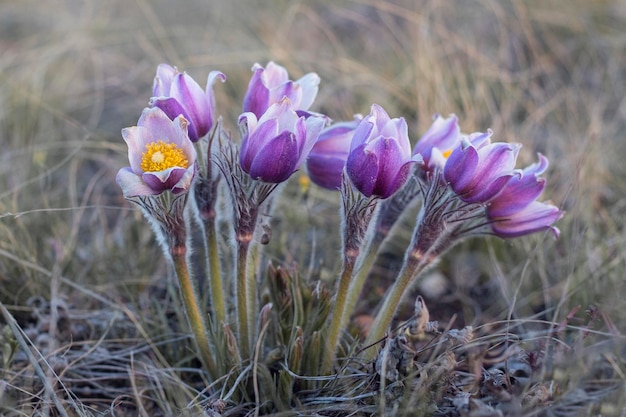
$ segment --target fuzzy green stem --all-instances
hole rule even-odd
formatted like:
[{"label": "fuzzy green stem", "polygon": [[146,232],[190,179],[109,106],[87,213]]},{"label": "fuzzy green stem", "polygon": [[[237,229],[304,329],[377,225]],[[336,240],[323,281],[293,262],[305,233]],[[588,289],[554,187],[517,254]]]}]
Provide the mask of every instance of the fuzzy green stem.
[{"label": "fuzzy green stem", "polygon": [[336,357],[336,352],[338,345],[339,335],[345,324],[343,311],[347,301],[347,297],[351,279],[358,253],[354,253],[344,256],[343,266],[335,301],[334,312],[332,315],[326,343],[327,347],[322,365],[322,375],[332,372],[332,365]]},{"label": "fuzzy green stem", "polygon": [[207,245],[208,271],[210,279],[210,295],[215,317],[215,322],[219,325],[226,322],[226,311],[224,299],[223,281],[218,248],[217,235],[215,221],[215,216],[212,216],[205,220],[206,235]]},{"label": "fuzzy green stem", "polygon": [[216,366],[209,343],[206,323],[203,315],[200,310],[198,298],[190,276],[186,259],[186,249],[183,245],[169,249],[171,254],[177,278],[179,282],[186,314],[201,358],[210,375],[214,378],[217,376]]},{"label": "fuzzy green stem", "polygon": [[346,324],[354,312],[360,295],[364,286],[366,280],[370,272],[381,244],[384,239],[384,234],[376,233],[368,246],[364,256],[358,266],[356,273],[351,280],[348,292],[347,299],[342,315],[342,327]]},{"label": "fuzzy green stem", "polygon": [[[368,347],[376,343],[382,339],[387,331],[399,305],[400,301],[406,290],[412,282],[433,260],[429,256],[421,254],[417,252],[412,252],[408,257],[401,270],[398,277],[386,298],[383,305],[378,313],[365,341],[364,346]],[[375,356],[376,349],[369,348],[364,351],[364,359],[371,360]]]},{"label": "fuzzy green stem", "polygon": [[237,296],[238,332],[239,331],[240,350],[242,355],[246,356],[250,354],[249,332],[248,321],[248,292],[247,269],[247,262],[249,245],[249,241],[245,241],[239,240],[237,247],[237,263],[236,274]]},{"label": "fuzzy green stem", "polygon": [[248,334],[249,340],[254,345],[257,316],[256,313],[258,308],[257,303],[257,288],[256,273],[258,269],[259,249],[259,245],[256,243],[251,243],[252,245],[248,250],[246,262],[246,281],[247,309],[248,307],[247,315],[248,319],[247,319],[249,335]]}]

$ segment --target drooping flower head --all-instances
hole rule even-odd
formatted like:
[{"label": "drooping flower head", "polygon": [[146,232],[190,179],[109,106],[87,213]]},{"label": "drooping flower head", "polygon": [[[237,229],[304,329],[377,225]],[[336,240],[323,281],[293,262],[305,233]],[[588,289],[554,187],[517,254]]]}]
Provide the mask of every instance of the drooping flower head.
[{"label": "drooping flower head", "polygon": [[240,164],[244,171],[254,179],[270,183],[279,183],[285,181],[304,163],[316,141],[326,121],[324,118],[298,116],[290,100],[285,97],[281,101],[270,106],[268,110],[259,118],[252,112],[243,113],[238,120],[243,132],[243,139],[240,151]]},{"label": "drooping flower head", "polygon": [[369,115],[364,118],[354,132],[349,156],[346,162],[346,172],[354,185],[365,197],[375,196],[385,199],[393,194],[406,182],[413,164],[420,160],[420,156],[412,157],[407,125],[404,118],[397,118],[391,119],[381,106],[373,104]]},{"label": "drooping flower head", "polygon": [[521,176],[512,176],[499,194],[489,202],[486,212],[492,228],[495,234],[501,237],[516,237],[544,230],[551,230],[558,238],[559,230],[551,225],[563,217],[563,212],[553,205],[536,201],[545,187],[545,179],[538,176],[548,168],[548,159],[539,153],[539,162],[531,165],[524,169]]},{"label": "drooping flower head", "polygon": [[362,119],[362,115],[356,115],[354,121],[341,122],[335,123],[323,129],[319,137],[311,151],[307,163],[307,169],[310,179],[319,186],[332,190],[336,190],[340,189],[342,180],[342,173],[347,159],[350,152],[351,142],[355,131]]},{"label": "drooping flower head", "polygon": [[159,64],[153,84],[153,96],[150,101],[150,106],[161,108],[172,121],[180,114],[189,121],[188,130],[190,139],[195,142],[207,134],[213,126],[215,119],[215,101],[212,88],[216,78],[225,81],[225,75],[218,71],[213,71],[209,74],[205,90],[203,90],[193,78],[184,72],[179,72],[176,68],[166,64]]},{"label": "drooping flower head", "polygon": [[436,168],[443,169],[447,158],[451,153],[460,143],[461,136],[457,118],[455,115],[451,115],[446,119],[437,114],[434,118],[434,121],[430,127],[418,141],[413,150],[413,155],[421,155],[423,161],[422,168],[425,171],[431,171]]},{"label": "drooping flower head", "polygon": [[296,81],[290,80],[287,70],[285,68],[270,61],[265,68],[257,63],[252,67],[253,75],[249,83],[247,91],[244,98],[243,107],[243,112],[253,112],[258,119],[274,104],[280,102],[285,96],[291,101],[293,109],[297,111],[307,111],[312,104],[317,94],[319,86],[320,80],[319,76],[315,73],[308,73]]},{"label": "drooping flower head", "polygon": [[136,126],[122,129],[122,136],[128,146],[128,155],[130,166],[123,168],[118,172],[116,180],[126,197],[157,195],[169,189],[175,194],[188,190],[195,172],[196,152],[188,136],[187,130],[188,122],[182,115],[177,117],[172,121],[160,108],[145,108]]},{"label": "drooping flower head", "polygon": [[493,132],[489,131],[485,133],[476,133],[462,138],[460,146],[454,149],[445,163],[444,170],[444,177],[459,198],[468,203],[486,203],[498,194],[513,175],[520,175],[515,169],[516,159],[521,145],[505,143],[491,143],[490,138]]}]

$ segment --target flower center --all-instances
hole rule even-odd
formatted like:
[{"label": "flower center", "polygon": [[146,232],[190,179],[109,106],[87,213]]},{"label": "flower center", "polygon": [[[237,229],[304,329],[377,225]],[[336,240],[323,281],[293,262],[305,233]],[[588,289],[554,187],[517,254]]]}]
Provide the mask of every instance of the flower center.
[{"label": "flower center", "polygon": [[157,142],[153,142],[146,145],[146,149],[142,155],[141,168],[144,172],[156,172],[165,170],[174,167],[188,167],[188,161],[182,149],[173,143],[167,143],[160,140]]}]

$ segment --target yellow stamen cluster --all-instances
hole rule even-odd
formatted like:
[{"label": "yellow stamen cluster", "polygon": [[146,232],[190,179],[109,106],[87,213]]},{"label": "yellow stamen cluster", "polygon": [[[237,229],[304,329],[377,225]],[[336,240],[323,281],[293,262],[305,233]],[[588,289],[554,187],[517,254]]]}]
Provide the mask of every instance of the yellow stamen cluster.
[{"label": "yellow stamen cluster", "polygon": [[160,140],[157,142],[153,142],[146,145],[146,150],[142,153],[141,168],[144,172],[155,172],[162,171],[169,168],[176,167],[188,168],[189,163],[182,149],[173,143],[167,143]]}]

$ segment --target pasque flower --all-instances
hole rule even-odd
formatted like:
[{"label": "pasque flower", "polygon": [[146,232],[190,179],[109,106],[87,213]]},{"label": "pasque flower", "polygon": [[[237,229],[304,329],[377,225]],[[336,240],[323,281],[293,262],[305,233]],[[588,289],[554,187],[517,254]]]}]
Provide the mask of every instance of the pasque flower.
[{"label": "pasque flower", "polygon": [[515,163],[520,146],[516,144],[500,143],[491,143],[490,138],[492,132],[483,133],[477,133],[461,138],[461,144],[454,149],[447,160],[444,167],[444,177],[459,198],[468,203],[486,203],[498,194],[513,175],[520,175],[519,171],[515,171]]},{"label": "pasque flower", "polygon": [[422,166],[425,171],[431,171],[435,168],[442,169],[445,164],[447,158],[450,154],[460,143],[460,130],[456,115],[450,115],[447,119],[437,114],[431,126],[418,141],[413,150],[413,155],[421,155],[423,162]]},{"label": "pasque flower", "polygon": [[312,104],[317,94],[320,81],[319,76],[315,73],[308,73],[296,81],[290,80],[287,70],[285,68],[270,61],[265,68],[257,63],[252,67],[253,75],[249,83],[247,91],[244,98],[243,107],[243,112],[252,112],[259,118],[263,115],[270,106],[280,101],[286,96],[291,102],[294,110],[301,111],[307,111]]},{"label": "pasque flower", "polygon": [[364,118],[354,132],[349,156],[346,162],[346,172],[354,185],[365,197],[376,196],[384,199],[396,192],[407,180],[412,165],[419,160],[420,156],[412,157],[407,125],[404,118],[397,118],[391,119],[381,106],[373,104],[369,115]]},{"label": "pasque flower", "polygon": [[176,68],[166,64],[159,64],[153,84],[153,96],[150,101],[150,106],[159,108],[165,112],[171,120],[182,114],[189,121],[188,130],[190,139],[195,142],[207,134],[213,126],[215,119],[215,102],[212,87],[217,78],[225,82],[226,76],[218,71],[213,71],[209,74],[205,90],[203,90],[193,78],[184,72],[179,72]]},{"label": "pasque flower", "polygon": [[316,141],[326,121],[324,118],[298,116],[289,98],[284,97],[281,101],[270,106],[266,112],[259,118],[252,112],[243,113],[239,119],[239,124],[242,129],[243,139],[240,151],[240,165],[253,179],[271,183],[279,183],[285,181],[304,163]]},{"label": "pasque flower", "polygon": [[123,168],[118,172],[116,180],[123,192],[125,197],[156,195],[168,190],[177,193],[188,190],[195,172],[196,152],[188,136],[187,130],[188,122],[182,115],[177,117],[172,121],[160,108],[145,108],[136,126],[122,129],[122,136],[128,146],[128,155],[130,166]]},{"label": "pasque flower", "polygon": [[556,237],[560,231],[552,225],[563,216],[563,212],[553,205],[536,201],[545,187],[545,179],[538,176],[548,168],[548,159],[539,153],[539,162],[531,165],[523,170],[521,176],[514,176],[510,178],[500,193],[490,201],[486,211],[492,228],[495,234],[502,237],[516,237],[536,232],[542,230],[552,230]]},{"label": "pasque flower", "polygon": [[355,130],[362,119],[362,115],[357,115],[353,121],[338,122],[331,125],[322,130],[318,139],[313,147],[307,160],[307,169],[310,179],[319,186],[332,190],[336,190],[341,187],[342,175],[350,150],[352,138]]}]

